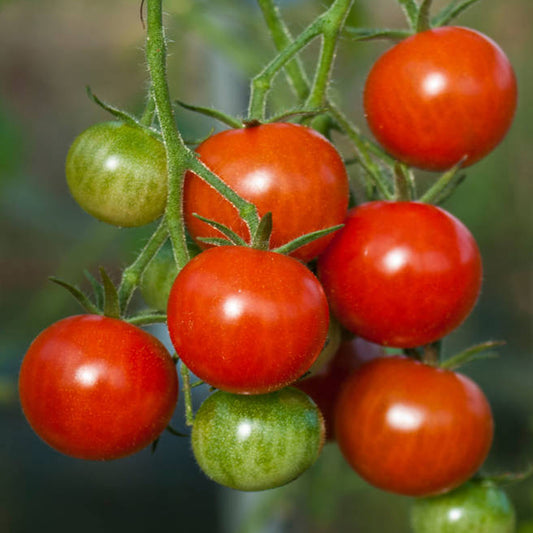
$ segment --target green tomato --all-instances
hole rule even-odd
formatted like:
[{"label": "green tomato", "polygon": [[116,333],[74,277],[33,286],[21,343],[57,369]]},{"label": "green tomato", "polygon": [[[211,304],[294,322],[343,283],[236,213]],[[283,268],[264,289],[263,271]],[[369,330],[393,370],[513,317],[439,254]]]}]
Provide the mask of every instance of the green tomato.
[{"label": "green tomato", "polygon": [[98,219],[114,225],[126,227],[140,226],[153,221],[163,214],[166,205],[167,193],[167,171],[165,150],[163,144],[141,128],[117,122],[104,122],[92,126],[80,134],[75,140],[68,153],[66,163],[66,176],[68,185],[74,198],[83,209]]},{"label": "green tomato", "polygon": [[142,295],[146,303],[153,309],[161,311],[166,311],[170,291],[178,272],[174,257],[170,246],[164,246],[150,262],[143,275],[140,287]]},{"label": "green tomato", "polygon": [[414,533],[513,533],[515,529],[515,512],[505,492],[492,483],[471,481],[449,493],[435,497],[417,500],[411,510],[411,522]]},{"label": "green tomato", "polygon": [[225,486],[244,491],[259,491],[281,486],[295,479],[314,463],[320,454],[324,440],[324,425],[322,415],[311,399],[305,393],[293,388],[286,388],[269,394],[259,395],[236,395],[220,391],[216,392],[205,400],[196,414],[192,434],[192,446],[195,457],[200,467],[208,477]]}]

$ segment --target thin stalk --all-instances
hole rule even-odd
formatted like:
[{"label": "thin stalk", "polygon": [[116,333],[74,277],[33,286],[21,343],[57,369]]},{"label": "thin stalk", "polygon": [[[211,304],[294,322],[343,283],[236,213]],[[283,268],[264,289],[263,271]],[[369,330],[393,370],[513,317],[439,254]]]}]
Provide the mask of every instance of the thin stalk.
[{"label": "thin stalk", "polygon": [[144,111],[139,121],[142,125],[148,127],[152,126],[155,115],[156,110],[155,106],[155,102],[151,91],[150,89]]},{"label": "thin stalk", "polygon": [[168,199],[166,211],[166,221],[177,266],[180,270],[189,260],[189,253],[187,248],[182,206],[183,200],[183,184],[189,152],[176,126],[166,75],[166,44],[162,19],[162,0],[147,0],[147,25],[146,54],[152,85],[152,93],[159,120],[167,157],[168,187]]},{"label": "thin stalk", "polygon": [[181,361],[180,366],[180,372],[182,379],[182,390],[185,403],[185,418],[187,426],[192,426],[194,422],[194,416],[192,404],[192,396],[191,389],[190,372],[188,368]]},{"label": "thin stalk", "polygon": [[163,219],[156,230],[152,235],[142,251],[131,265],[124,269],[118,291],[119,304],[121,312],[124,313],[133,293],[138,285],[145,270],[151,260],[157,253],[168,237],[168,231],[165,220]]}]

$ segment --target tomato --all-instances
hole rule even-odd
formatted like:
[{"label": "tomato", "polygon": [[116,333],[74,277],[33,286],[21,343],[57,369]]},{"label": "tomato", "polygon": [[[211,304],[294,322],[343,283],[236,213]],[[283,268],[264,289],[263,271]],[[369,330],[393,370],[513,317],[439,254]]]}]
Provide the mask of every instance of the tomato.
[{"label": "tomato", "polygon": [[344,384],[335,410],[335,429],[338,444],[346,460],[361,477],[371,484],[383,490],[410,496],[425,496],[439,494],[461,485],[475,473],[484,461],[491,446],[493,434],[493,421],[490,407],[483,393],[475,383],[461,374],[429,366],[405,357],[392,356],[372,360],[357,369]]},{"label": "tomato", "polygon": [[178,383],[175,366],[167,350],[156,338],[137,327],[117,319],[94,315],[79,315],[60,320],[40,333],[28,349],[21,367],[19,379],[19,393],[23,411],[33,430],[50,446],[67,455],[82,459],[105,460],[120,458],[137,452],[155,440],[168,424],[177,401]]},{"label": "tomato", "polygon": [[362,364],[370,360],[384,355],[383,348],[357,337],[348,341],[343,342],[331,360],[323,367],[314,374],[295,383],[294,386],[308,394],[315,402],[324,416],[326,429],[326,436],[328,440],[335,440],[334,423],[334,410],[342,385],[355,369],[359,368]]},{"label": "tomato", "polygon": [[417,500],[411,510],[411,522],[414,533],[515,533],[515,513],[512,505],[505,492],[495,485],[487,482],[470,482],[449,493],[432,498]]},{"label": "tomato", "polygon": [[475,305],[480,290],[482,278],[482,265],[479,250],[472,235],[462,223],[446,211],[431,205],[414,202],[378,202],[364,204],[350,211],[344,226],[318,261],[318,273],[335,315],[346,328],[369,341],[384,345],[406,348],[422,345],[442,338],[461,324]]},{"label": "tomato", "polygon": [[326,340],[329,318],[327,301],[321,286],[315,276],[299,261],[277,253],[236,246],[224,246],[207,250],[194,258],[180,271],[171,290],[167,312],[170,337],[178,355],[192,372],[212,386],[229,392],[257,394],[276,390],[294,381],[306,372],[318,356]]},{"label": "tomato", "polygon": [[[348,184],[346,171],[341,158],[331,143],[317,132],[305,126],[287,123],[270,123],[258,126],[224,131],[211,136],[198,147],[197,151],[200,158],[206,165],[242,197],[255,204],[261,216],[271,211],[273,217],[273,229],[271,237],[271,248],[276,248],[305,234],[340,224],[345,216],[348,204]],[[193,237],[222,237],[217,230],[192,215],[196,213],[226,225],[248,242],[250,238],[248,229],[233,206],[196,175],[190,172],[185,178],[184,205],[186,225]],[[331,239],[329,234],[293,252],[293,256],[304,261],[308,261],[319,254]]]},{"label": "tomato", "polygon": [[83,209],[98,219],[111,224],[127,227],[140,226],[153,221],[163,214],[166,205],[167,191],[167,170],[165,150],[163,144],[140,128],[117,122],[106,122],[91,126],[76,138],[68,153],[66,163],[66,176],[68,185],[74,198]]},{"label": "tomato", "polygon": [[512,122],[517,102],[517,85],[512,66],[504,53],[495,42],[479,32],[461,27],[441,27],[413,35],[387,51],[376,61],[369,74],[364,89],[364,108],[369,127],[377,139],[388,152],[401,161],[419,168],[436,171],[450,168],[466,157],[463,166],[471,165],[491,152],[504,137]]},{"label": "tomato", "polygon": [[171,247],[164,247],[158,253],[150,262],[143,274],[140,287],[142,295],[146,303],[153,309],[162,311],[166,310],[168,300],[171,288],[178,272],[175,260],[172,251]]},{"label": "tomato", "polygon": [[314,463],[320,454],[324,440],[324,429],[322,417],[317,407],[304,393],[293,388],[285,389],[265,395],[249,396],[233,395],[219,390],[205,400],[196,414],[192,434],[192,445],[195,458],[206,475],[220,484],[243,491],[258,491],[281,486],[295,479]]}]

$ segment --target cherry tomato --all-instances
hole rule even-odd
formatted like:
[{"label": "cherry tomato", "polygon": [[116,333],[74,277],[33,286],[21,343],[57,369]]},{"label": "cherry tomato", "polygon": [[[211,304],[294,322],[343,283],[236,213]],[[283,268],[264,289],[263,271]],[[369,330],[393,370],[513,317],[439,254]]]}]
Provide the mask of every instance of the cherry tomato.
[{"label": "cherry tomato", "polygon": [[511,503],[505,492],[494,484],[486,482],[469,482],[453,491],[443,495],[431,498],[417,500],[411,510],[411,522],[414,533],[515,533],[515,513]]},{"label": "cherry tomato", "polygon": [[407,348],[425,344],[442,338],[462,323],[474,306],[479,293],[482,279],[482,265],[479,250],[471,234],[463,224],[449,213],[435,206],[414,202],[383,202],[379,201],[361,205],[350,212],[344,226],[318,261],[318,273],[335,315],[346,328],[369,341],[384,345]]},{"label": "cherry tomato", "polygon": [[512,122],[517,102],[517,84],[511,64],[504,53],[495,42],[477,31],[460,27],[441,27],[416,34],[401,42],[383,54],[371,69],[364,90],[364,108],[369,127],[377,139],[390,154],[409,165],[429,170],[444,170],[453,166],[466,156],[463,166],[471,165],[491,152],[504,137]]},{"label": "cherry tomato", "polygon": [[355,369],[359,368],[362,364],[374,358],[384,356],[383,349],[379,346],[368,342],[363,339],[357,337],[348,341],[342,342],[338,350],[330,361],[314,374],[295,383],[294,386],[308,394],[318,406],[324,417],[326,429],[326,439],[335,440],[334,423],[334,410],[342,385]]},{"label": "cherry tomato", "polygon": [[229,392],[258,394],[276,390],[294,381],[306,372],[320,353],[327,336],[329,316],[327,301],[321,286],[315,276],[299,261],[277,253],[236,246],[224,246],[207,250],[194,258],[180,271],[171,290],[167,312],[170,337],[179,356],[191,371],[212,386]]},{"label": "cherry tomato", "polygon": [[427,496],[446,492],[464,483],[478,470],[489,452],[493,435],[493,420],[489,404],[480,388],[468,378],[458,373],[429,366],[405,357],[393,356],[371,360],[355,371],[345,383],[336,406],[335,427],[337,441],[346,460],[361,477],[378,488],[395,493],[413,496]]},{"label": "cherry tomato", "polygon": [[[346,171],[341,158],[331,143],[317,132],[304,126],[287,123],[270,123],[258,126],[224,131],[211,136],[198,147],[197,151],[200,158],[206,165],[240,195],[257,206],[260,216],[270,212],[273,216],[273,229],[271,237],[271,248],[275,248],[308,233],[340,224],[345,216],[348,204],[348,184]],[[196,213],[226,225],[247,241],[250,237],[248,229],[233,206],[196,175],[190,172],[186,177],[184,193],[184,207],[186,224],[193,237],[222,237],[219,232],[192,215]],[[304,261],[308,261],[319,254],[332,238],[328,235],[294,251],[293,256]]]},{"label": "cherry tomato", "polygon": [[206,475],[220,484],[243,491],[258,491],[281,486],[295,479],[314,463],[320,454],[324,440],[324,427],[321,413],[310,398],[302,392],[292,387],[265,395],[241,396],[218,391],[205,400],[196,414],[192,434],[192,447],[197,462]]},{"label": "cherry tomato", "polygon": [[96,218],[105,222],[119,226],[130,227],[143,225],[153,221],[162,215],[166,206],[167,190],[167,167],[165,150],[163,144],[140,128],[117,122],[106,122],[91,126],[76,138],[68,153],[66,163],[66,176],[68,185],[74,198],[83,209]]},{"label": "cherry tomato", "polygon": [[50,446],[67,455],[82,459],[105,460],[120,458],[137,452],[155,440],[168,424],[176,404],[178,392],[178,381],[174,363],[165,347],[153,336],[134,326],[119,320],[95,315],[79,315],[60,320],[40,333],[27,351],[20,370],[19,391],[23,412],[35,432]]}]

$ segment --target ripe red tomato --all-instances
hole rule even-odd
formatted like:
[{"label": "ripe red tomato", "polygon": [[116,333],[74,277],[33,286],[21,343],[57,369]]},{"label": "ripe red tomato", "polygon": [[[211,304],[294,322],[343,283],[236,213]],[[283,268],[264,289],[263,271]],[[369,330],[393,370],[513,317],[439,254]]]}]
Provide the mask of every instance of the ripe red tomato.
[{"label": "ripe red tomato", "polygon": [[334,424],[334,410],[342,385],[346,381],[353,371],[366,362],[377,357],[384,356],[384,351],[380,346],[370,343],[361,338],[356,337],[348,341],[343,342],[331,360],[314,374],[295,383],[294,386],[308,394],[318,406],[324,417],[326,429],[326,438],[331,441],[335,439]]},{"label": "ripe red tomato", "polygon": [[[242,197],[255,204],[261,216],[271,211],[273,217],[273,231],[271,237],[271,248],[275,248],[305,234],[340,224],[345,216],[348,204],[348,183],[346,171],[341,158],[334,147],[327,139],[308,127],[287,123],[270,123],[252,127],[223,131],[212,136],[202,143],[197,150],[200,159],[214,172]],[[196,213],[226,225],[248,242],[250,237],[248,229],[234,208],[210,186],[193,173],[188,173],[185,180],[184,197],[184,208],[187,227],[193,237],[222,237],[217,230],[192,215]],[[332,238],[328,235],[297,250],[291,255],[306,262],[318,255]]]},{"label": "ripe red tomato", "polygon": [[477,471],[489,452],[493,435],[493,420],[489,404],[480,388],[468,378],[457,373],[428,366],[408,358],[396,356],[372,360],[356,370],[344,385],[336,407],[335,424],[337,441],[344,456],[355,471],[372,485],[387,491],[410,496],[424,496],[442,493],[461,485]]},{"label": "ripe red tomato", "polygon": [[345,327],[357,335],[378,344],[406,348],[426,344],[442,338],[462,323],[476,303],[482,280],[482,265],[479,250],[469,230],[452,215],[435,206],[414,202],[390,202],[378,201],[361,205],[351,211],[343,227],[319,259],[318,272],[334,313]]},{"label": "ripe red tomato", "polygon": [[22,364],[19,379],[19,393],[23,411],[33,429],[46,442],[60,452],[80,459],[106,460],[119,458],[137,452],[155,440],[168,424],[177,401],[178,383],[175,366],[167,350],[156,338],[137,327],[116,319],[93,315],[79,315],[60,320],[40,333],[28,349]]},{"label": "ripe red tomato", "polygon": [[416,34],[401,42],[383,54],[371,69],[364,90],[364,107],[369,127],[377,139],[390,154],[409,165],[429,170],[444,170],[453,166],[466,156],[464,166],[473,164],[493,150],[504,137],[513,120],[517,99],[517,86],[512,66],[504,53],[495,42],[477,31],[460,27],[441,27]]},{"label": "ripe red tomato", "polygon": [[319,354],[327,336],[329,317],[327,301],[321,286],[315,276],[299,261],[277,253],[236,246],[223,246],[205,251],[194,258],[180,271],[171,290],[167,313],[170,336],[178,355],[192,372],[211,385],[228,392],[258,394],[279,389],[294,381],[307,371]]},{"label": "ripe red tomato", "polygon": [[83,209],[96,218],[110,224],[127,227],[141,226],[155,220],[164,213],[167,199],[167,166],[165,148],[163,144],[141,128],[118,122],[103,122],[92,126],[80,134],[75,140],[69,150],[66,161],[66,176],[68,185],[73,197]]}]

